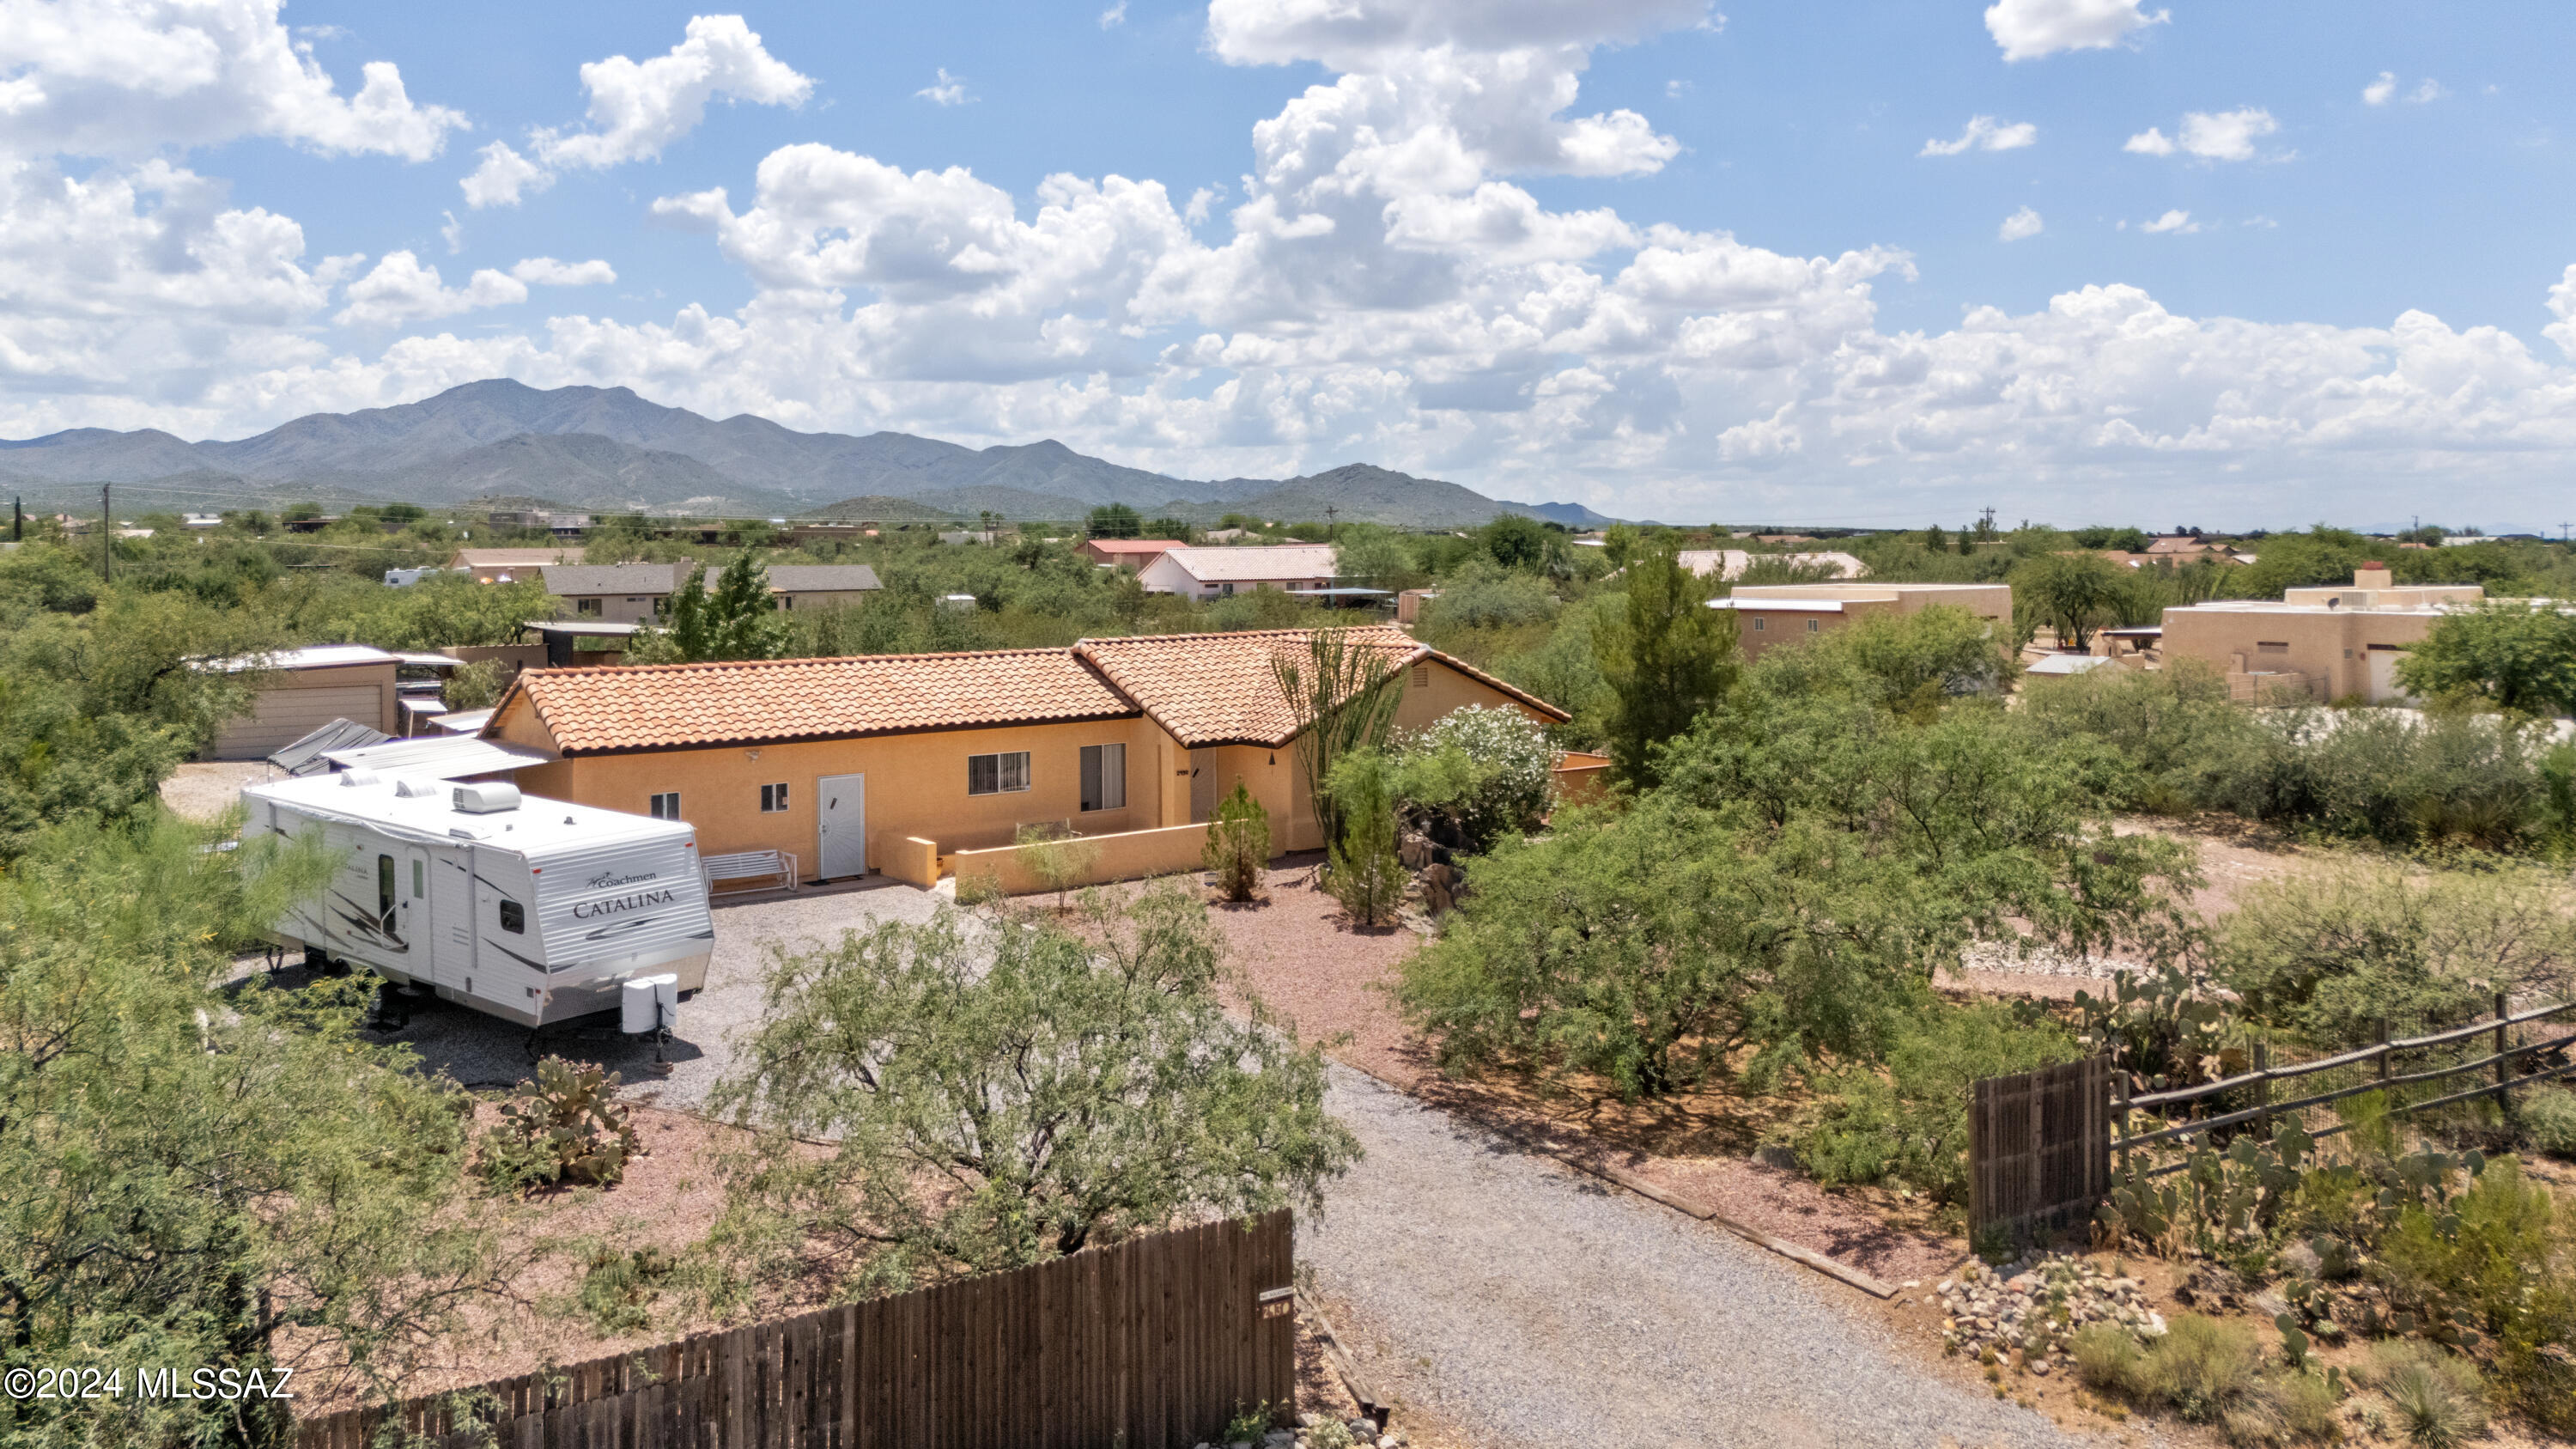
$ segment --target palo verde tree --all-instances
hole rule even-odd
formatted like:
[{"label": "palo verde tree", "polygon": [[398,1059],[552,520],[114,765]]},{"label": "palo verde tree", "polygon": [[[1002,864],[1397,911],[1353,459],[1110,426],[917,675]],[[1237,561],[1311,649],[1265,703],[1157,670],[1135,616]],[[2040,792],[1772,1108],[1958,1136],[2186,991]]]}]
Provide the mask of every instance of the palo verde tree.
[{"label": "palo verde tree", "polygon": [[93,1365],[125,1371],[123,1397],[14,1404],[11,1443],[256,1445],[283,1442],[286,1400],[149,1399],[133,1393],[138,1369],[298,1370],[292,1389],[387,1392],[455,1322],[455,1310],[492,1285],[488,1243],[461,1197],[467,1121],[461,1096],[422,1073],[408,1051],[371,1046],[355,1033],[365,994],[355,982],[325,982],[301,992],[224,985],[235,945],[293,898],[322,887],[331,864],[317,848],[256,839],[235,852],[208,852],[209,834],[160,819],[116,830],[75,823],[46,832],[0,876],[0,1360],[7,1369]]},{"label": "palo verde tree", "polygon": [[1403,697],[1403,683],[1391,648],[1381,645],[1351,643],[1343,629],[1311,629],[1303,659],[1290,651],[1273,656],[1272,672],[1298,726],[1295,747],[1326,848],[1340,841],[1344,822],[1331,797],[1330,778],[1334,766],[1347,754],[1379,749],[1385,742]]},{"label": "palo verde tree", "polygon": [[1624,778],[1649,787],[1656,779],[1654,747],[1681,734],[1725,693],[1735,674],[1736,638],[1733,616],[1707,607],[1711,583],[1681,564],[1673,535],[1648,536],[1635,545],[1626,568],[1625,620],[1599,637],[1601,672],[1614,697],[1608,729],[1610,752]]},{"label": "palo verde tree", "polygon": [[[890,921],[808,954],[772,956],[762,1023],[712,1100],[718,1112],[765,1135],[735,1168],[717,1246],[757,1264],[774,1255],[809,1263],[819,1244],[844,1291],[901,1291],[929,1278],[1022,1266],[1216,1213],[1319,1206],[1322,1185],[1357,1158],[1355,1140],[1323,1111],[1324,1061],[1256,1006],[1246,1018],[1230,1017],[1216,989],[1218,950],[1204,904],[1166,883],[1119,907],[1088,895],[1081,929],[1015,913],[972,928],[953,911],[918,925]],[[797,1148],[792,1137],[836,1142],[827,1155]]]}]

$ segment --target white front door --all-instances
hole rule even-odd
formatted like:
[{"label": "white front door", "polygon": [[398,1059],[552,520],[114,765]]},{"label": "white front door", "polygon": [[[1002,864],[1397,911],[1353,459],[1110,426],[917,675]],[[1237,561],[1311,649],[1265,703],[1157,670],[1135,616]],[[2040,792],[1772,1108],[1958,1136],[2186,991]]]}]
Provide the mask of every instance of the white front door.
[{"label": "white front door", "polygon": [[818,880],[863,875],[867,872],[865,813],[865,778],[863,774],[818,777],[816,784],[818,820]]}]

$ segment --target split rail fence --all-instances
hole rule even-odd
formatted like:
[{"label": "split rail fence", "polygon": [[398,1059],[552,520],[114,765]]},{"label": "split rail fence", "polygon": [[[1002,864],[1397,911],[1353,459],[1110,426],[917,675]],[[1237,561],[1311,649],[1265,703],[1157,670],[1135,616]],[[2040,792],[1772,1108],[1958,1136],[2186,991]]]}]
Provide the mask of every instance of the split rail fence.
[{"label": "split rail fence", "polygon": [[[2122,1176],[2131,1171],[2133,1153],[2375,1092],[2393,1091],[2476,1073],[2492,1073],[2489,1082],[2419,1100],[2391,1100],[2391,1115],[2404,1115],[2490,1096],[2509,1105],[2513,1090],[2576,1073],[2576,1060],[2565,1059],[2576,1032],[2512,1039],[2516,1030],[2576,1011],[2576,1000],[2511,1013],[2499,994],[2494,1016],[2447,1030],[2406,1038],[2383,1037],[2370,1047],[2310,1061],[2272,1066],[2258,1043],[2254,1069],[2222,1080],[2132,1096],[2127,1075],[2103,1056],[1973,1083],[1970,1106],[1970,1233],[2000,1228],[2024,1235],[2088,1218],[2112,1185],[2114,1153]],[[2253,1096],[2253,1105],[2133,1132],[2134,1113],[2154,1111],[2160,1120],[2216,1097]],[[2396,1058],[2474,1041],[2489,1036],[2490,1052],[2474,1059],[2399,1072]],[[2359,1074],[2338,1087],[2273,1101],[2273,1084],[2331,1072]],[[2182,1171],[2189,1163],[2179,1160],[2142,1169],[2147,1177]],[[2340,1122],[2311,1133],[2320,1139],[2347,1130]],[[2524,1059],[2536,1059],[2530,1070],[2515,1070]]]},{"label": "split rail fence", "polygon": [[382,1407],[350,1410],[297,1423],[295,1449],[635,1449],[1157,1449],[1214,1439],[1241,1408],[1294,1408],[1293,1231],[1284,1210],[1134,1239],[1022,1269],[744,1327]]}]

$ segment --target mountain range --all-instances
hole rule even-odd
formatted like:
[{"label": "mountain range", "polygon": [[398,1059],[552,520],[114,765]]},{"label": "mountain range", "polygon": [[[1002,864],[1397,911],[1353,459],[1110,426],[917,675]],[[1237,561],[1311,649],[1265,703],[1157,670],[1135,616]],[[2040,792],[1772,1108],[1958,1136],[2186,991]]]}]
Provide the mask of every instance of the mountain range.
[{"label": "mountain range", "polygon": [[243,503],[407,501],[440,508],[506,497],[586,510],[767,517],[973,516],[988,510],[1016,519],[1071,519],[1105,503],[1205,521],[1230,511],[1282,519],[1336,518],[1414,527],[1475,525],[1510,512],[1586,527],[1613,521],[1574,503],[1524,504],[1494,500],[1460,485],[1358,463],[1292,479],[1187,480],[1082,455],[1054,440],[977,449],[902,433],[804,433],[747,413],[720,420],[647,401],[625,387],[536,389],[508,379],[492,379],[458,386],[417,403],[339,414],[313,413],[247,439],[189,442],[159,430],[76,429],[0,444],[0,486],[47,507],[86,508],[97,484],[123,485],[143,495],[119,510],[239,507]]}]

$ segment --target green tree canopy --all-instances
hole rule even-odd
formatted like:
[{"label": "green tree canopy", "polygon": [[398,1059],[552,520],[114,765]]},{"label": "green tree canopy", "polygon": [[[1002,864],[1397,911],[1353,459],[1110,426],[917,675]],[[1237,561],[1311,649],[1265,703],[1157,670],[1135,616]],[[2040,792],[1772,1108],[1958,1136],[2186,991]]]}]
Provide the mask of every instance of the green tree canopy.
[{"label": "green tree canopy", "polygon": [[[301,1388],[348,1374],[361,1392],[384,1393],[455,1323],[455,1309],[491,1285],[489,1244],[460,1197],[467,1121],[459,1094],[420,1073],[408,1050],[371,1046],[353,1030],[365,998],[355,982],[323,983],[302,992],[223,985],[237,942],[328,877],[319,849],[254,840],[235,853],[207,852],[208,835],[162,821],[129,831],[70,825],[46,834],[0,877],[0,1238],[0,1360],[6,1367],[95,1365],[141,1368],[276,1370],[292,1341]],[[283,1427],[283,1402],[122,1399],[17,1404],[13,1443],[265,1443]]]},{"label": "green tree canopy", "polygon": [[2124,571],[2117,565],[2093,552],[2043,554],[2026,560],[2011,574],[2016,606],[2030,619],[2053,626],[2061,646],[2083,651],[2093,630],[2119,620],[2129,583]]},{"label": "green tree canopy", "polygon": [[777,658],[792,634],[770,598],[766,572],[753,549],[744,549],[727,565],[712,589],[706,587],[704,564],[696,565],[670,598],[663,632],[641,636],[631,655],[638,663]]},{"label": "green tree canopy", "polygon": [[[719,1112],[768,1134],[735,1175],[722,1240],[750,1253],[834,1250],[833,1270],[846,1287],[897,1291],[930,1276],[1016,1267],[1205,1215],[1319,1206],[1321,1186],[1357,1158],[1356,1142],[1324,1112],[1321,1050],[1299,1046],[1260,1010],[1232,1018],[1216,992],[1217,946],[1202,903],[1166,884],[1116,910],[1093,894],[1082,930],[1011,913],[974,926],[950,910],[921,925],[890,921],[819,950],[773,959],[762,1020],[713,1102]],[[794,1147],[788,1135],[838,1143],[825,1155]]]},{"label": "green tree canopy", "polygon": [[2426,638],[2404,652],[2397,664],[2397,679],[2411,693],[2426,697],[2474,699],[2507,710],[2546,715],[2576,715],[2576,614],[2554,603],[2491,600],[2474,609],[2451,613],[2435,623]]},{"label": "green tree canopy", "polygon": [[1736,671],[1736,635],[1733,615],[1707,607],[1712,583],[1681,565],[1676,541],[1668,534],[1642,540],[1633,550],[1626,572],[1625,611],[1618,627],[1596,635],[1601,674],[1613,697],[1607,731],[1611,755],[1624,779],[1648,786],[1657,778],[1653,749],[1689,729],[1693,721],[1723,696]]},{"label": "green tree canopy", "polygon": [[1113,503],[1090,509],[1085,532],[1092,538],[1129,539],[1143,537],[1143,520],[1135,509],[1125,504]]}]

